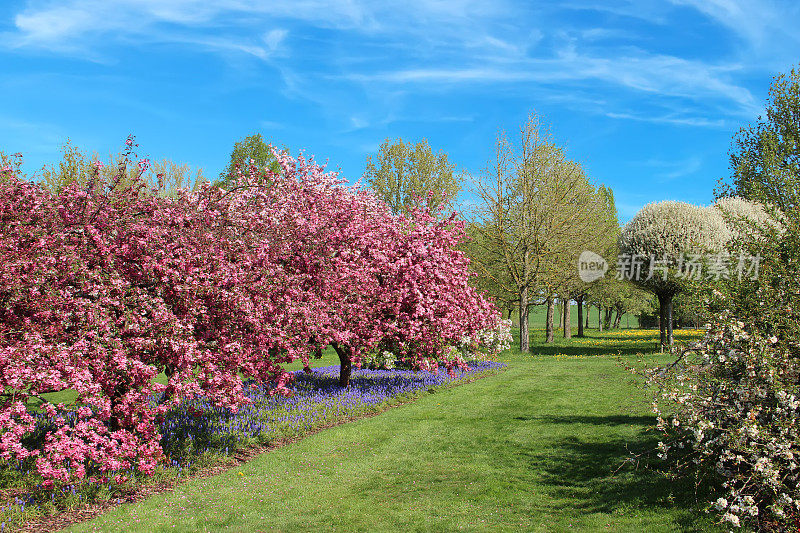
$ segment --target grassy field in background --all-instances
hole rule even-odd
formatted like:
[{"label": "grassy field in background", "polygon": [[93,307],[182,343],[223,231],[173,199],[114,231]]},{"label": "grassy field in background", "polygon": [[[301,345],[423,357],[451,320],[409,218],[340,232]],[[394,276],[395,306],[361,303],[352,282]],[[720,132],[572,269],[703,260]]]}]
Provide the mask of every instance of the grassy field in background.
[{"label": "grassy field in background", "polygon": [[[546,324],[546,306],[537,305],[532,308],[529,317],[529,322],[530,328],[537,329],[544,329]],[[624,314],[621,320],[620,327],[623,329],[634,328],[638,328],[638,316],[631,314]],[[593,330],[597,334],[598,322],[598,311],[596,307],[592,307],[589,312],[589,330]],[[573,304],[571,308],[571,321],[573,334],[577,333],[577,306]],[[554,322],[557,326],[562,308],[560,304],[557,304],[555,309]],[[518,313],[514,312],[511,318],[515,326],[518,326]],[[507,319],[507,310],[503,316]]]},{"label": "grassy field in background", "polygon": [[[639,360],[635,354],[652,348],[657,341],[657,331],[619,331],[543,346],[538,341],[541,331],[534,331],[534,354],[523,354],[513,350],[502,355],[508,370],[466,385],[434,393],[380,415],[329,429],[258,457],[217,477],[187,481],[171,492],[117,508],[96,520],[73,527],[71,531],[299,531],[322,530],[353,531],[649,531],[715,531],[711,519],[697,507],[691,483],[668,481],[654,469],[626,462],[632,455],[654,449],[658,437],[651,430],[654,420],[641,390],[635,388],[635,377],[623,369],[618,359],[638,363],[669,362],[669,356],[650,354]],[[329,354],[315,366],[336,363]],[[678,335],[685,339],[699,334],[682,330]]]}]

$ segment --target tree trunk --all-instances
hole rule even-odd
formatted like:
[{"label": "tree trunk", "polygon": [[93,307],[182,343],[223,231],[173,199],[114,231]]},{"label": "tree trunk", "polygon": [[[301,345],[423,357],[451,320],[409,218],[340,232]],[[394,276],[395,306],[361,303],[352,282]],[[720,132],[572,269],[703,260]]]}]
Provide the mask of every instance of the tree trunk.
[{"label": "tree trunk", "polygon": [[520,292],[519,319],[520,345],[520,350],[523,352],[527,352],[529,348],[528,305],[528,290],[525,286]]},{"label": "tree trunk", "polygon": [[576,299],[578,317],[577,318],[578,328],[577,337],[584,337],[584,319],[583,315],[584,309],[584,294],[580,294]]},{"label": "tree trunk", "polygon": [[563,334],[564,338],[572,338],[571,321],[571,307],[569,297],[568,295],[564,301],[564,308],[563,312],[564,318],[564,327]]},{"label": "tree trunk", "polygon": [[667,296],[659,294],[658,296],[659,304],[659,320],[660,342],[662,350],[666,347],[666,317],[667,313],[668,301]]},{"label": "tree trunk", "polygon": [[618,329],[620,325],[622,314],[619,308],[616,309],[616,314],[614,319],[613,326],[614,329]]},{"label": "tree trunk", "polygon": [[586,304],[585,315],[585,329],[588,330],[589,328],[589,318],[591,306],[587,300]]},{"label": "tree trunk", "polygon": [[530,280],[530,250],[524,249],[523,272],[522,276],[523,286],[520,291],[519,313],[520,319],[519,329],[520,331],[520,350],[524,353],[529,351],[530,347],[529,324],[529,299],[528,288]]},{"label": "tree trunk", "polygon": [[332,344],[340,359],[340,367],[339,386],[345,388],[349,386],[352,369],[352,362],[349,347],[341,347],[336,344]]},{"label": "tree trunk", "polygon": [[668,346],[671,348],[674,342],[673,335],[673,298],[674,297],[670,296],[668,301],[667,308],[667,325],[666,329]]},{"label": "tree trunk", "polygon": [[546,343],[554,343],[554,323],[555,301],[552,295],[546,301],[547,306],[546,317]]},{"label": "tree trunk", "polygon": [[602,305],[598,303],[598,328],[599,332],[603,332],[602,315]]},{"label": "tree trunk", "polygon": [[610,307],[606,307],[604,313],[604,317],[603,324],[604,322],[604,327],[608,329],[611,329],[612,321],[612,317],[613,309]]}]

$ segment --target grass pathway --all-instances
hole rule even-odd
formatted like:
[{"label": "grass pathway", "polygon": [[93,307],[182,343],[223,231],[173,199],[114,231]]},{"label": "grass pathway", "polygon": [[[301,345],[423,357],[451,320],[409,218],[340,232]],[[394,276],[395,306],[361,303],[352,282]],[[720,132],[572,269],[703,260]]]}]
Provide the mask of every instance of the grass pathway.
[{"label": "grass pathway", "polygon": [[572,358],[510,355],[509,370],[473,383],[426,396],[410,404],[373,417],[326,430],[259,457],[218,477],[190,480],[168,493],[134,504],[123,505],[90,522],[73,527],[72,531],[295,531],[318,530],[359,531],[445,531],[462,530],[513,531],[695,531],[708,527],[683,488],[648,470],[619,466],[629,453],[655,445],[647,429],[654,421],[627,373],[610,357]]}]

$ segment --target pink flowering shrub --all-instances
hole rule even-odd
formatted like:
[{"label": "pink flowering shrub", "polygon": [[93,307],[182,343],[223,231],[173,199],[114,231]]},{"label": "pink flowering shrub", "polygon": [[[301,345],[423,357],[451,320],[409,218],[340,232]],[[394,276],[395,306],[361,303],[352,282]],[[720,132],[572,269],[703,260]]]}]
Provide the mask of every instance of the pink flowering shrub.
[{"label": "pink flowering shrub", "polygon": [[[306,362],[328,344],[337,348],[345,371],[366,352],[385,346],[420,368],[464,367],[463,359],[445,348],[488,327],[496,315],[494,307],[468,285],[468,260],[455,247],[464,230],[453,218],[441,222],[423,212],[411,217],[395,216],[368,191],[349,186],[310,159],[275,153],[281,171],[244,169],[229,191],[206,185],[194,192],[180,191],[172,198],[159,198],[121,168],[118,180],[85,186],[69,185],[56,194],[10,175],[0,183],[0,302],[0,383],[0,459],[31,461],[47,484],[97,476],[104,479],[133,467],[148,475],[163,456],[156,422],[176,403],[198,395],[232,411],[247,402],[241,377],[273,382],[277,393],[289,394],[290,377],[280,365],[298,359]],[[50,421],[38,442],[31,437],[38,424],[27,403],[37,397]],[[70,409],[48,403],[42,395],[70,389],[79,395]],[[155,376],[166,374],[166,385],[155,382]]]}]

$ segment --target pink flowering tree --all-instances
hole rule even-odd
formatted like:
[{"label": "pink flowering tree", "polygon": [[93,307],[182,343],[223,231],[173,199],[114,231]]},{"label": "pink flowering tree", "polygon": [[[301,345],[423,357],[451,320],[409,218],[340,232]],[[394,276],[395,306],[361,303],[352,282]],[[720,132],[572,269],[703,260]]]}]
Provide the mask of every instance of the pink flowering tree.
[{"label": "pink flowering tree", "polygon": [[[181,194],[175,199],[162,199],[148,193],[142,181],[129,186],[69,186],[56,196],[33,184],[11,178],[0,187],[0,259],[4,265],[0,288],[3,303],[0,324],[0,377],[2,381],[0,457],[19,460],[34,459],[39,473],[47,480],[69,481],[87,475],[86,464],[96,464],[101,477],[133,466],[148,474],[162,457],[156,421],[175,401],[199,393],[232,410],[245,401],[240,374],[277,382],[277,391],[283,391],[289,378],[277,361],[292,358],[291,333],[296,330],[295,301],[302,305],[303,299],[281,268],[264,255],[264,246],[253,246],[248,234],[234,229],[239,222],[230,213],[234,201],[218,189],[207,187],[195,194]],[[26,404],[37,397],[53,422],[41,446],[30,448],[23,443],[37,423]],[[69,389],[77,391],[76,410],[69,415],[44,399],[43,394]],[[166,385],[153,380],[160,372],[168,377]],[[152,400],[159,395],[165,399],[158,404]]]},{"label": "pink flowering tree", "polygon": [[[469,283],[468,259],[455,246],[464,236],[463,226],[454,216],[441,220],[429,212],[416,210],[410,216],[392,215],[387,206],[370,192],[357,187],[346,187],[335,173],[326,173],[323,167],[301,157],[296,160],[276,152],[281,170],[265,179],[239,177],[240,184],[270,181],[269,194],[274,195],[272,213],[290,214],[274,230],[287,237],[292,258],[293,274],[303,276],[304,285],[318,294],[315,323],[311,324],[308,335],[316,350],[330,344],[340,357],[340,385],[348,386],[353,363],[360,364],[363,354],[379,348],[388,348],[418,368],[436,369],[441,363],[448,369],[464,365],[464,361],[448,347],[456,345],[465,337],[495,326],[499,318],[495,307],[474,290]],[[274,243],[275,237],[264,237]]]},{"label": "pink flowering tree", "polygon": [[[194,192],[180,191],[172,198],[157,197],[141,179],[131,179],[123,165],[115,181],[66,186],[57,194],[9,175],[0,184],[0,302],[0,382],[0,458],[33,461],[48,484],[95,476],[120,478],[119,472],[132,467],[149,474],[162,457],[157,421],[169,408],[185,398],[201,395],[233,411],[245,402],[242,377],[275,383],[274,391],[288,395],[290,378],[281,365],[301,358],[308,367],[309,358],[331,344],[341,358],[341,384],[347,386],[351,367],[368,351],[387,346],[421,369],[465,365],[449,347],[493,324],[497,311],[468,285],[467,259],[454,248],[464,231],[453,218],[441,221],[427,213],[396,217],[368,191],[346,185],[311,159],[275,153],[281,171],[244,168],[229,191],[207,185]],[[31,443],[38,419],[27,407],[36,398],[51,420],[40,443]],[[68,390],[78,393],[73,410],[50,404],[44,394]],[[167,376],[164,385],[154,378],[160,374]]]}]

